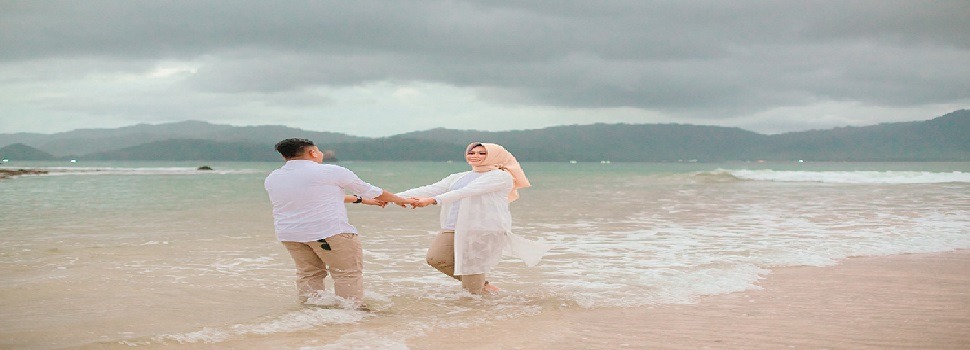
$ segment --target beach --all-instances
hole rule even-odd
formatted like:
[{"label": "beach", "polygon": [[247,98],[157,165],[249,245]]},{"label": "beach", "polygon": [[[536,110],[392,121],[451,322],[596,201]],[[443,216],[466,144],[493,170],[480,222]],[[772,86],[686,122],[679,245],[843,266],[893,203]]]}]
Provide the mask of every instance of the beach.
[{"label": "beach", "polygon": [[[45,171],[0,180],[0,315],[0,349],[395,349],[439,349],[808,348],[812,349],[967,348],[970,239],[970,163],[669,164],[623,163],[605,164],[527,163],[532,184],[513,205],[513,230],[517,235],[556,246],[534,268],[507,257],[487,277],[504,292],[488,299],[471,297],[455,281],[426,265],[425,254],[438,229],[438,210],[348,205],[349,217],[359,232],[364,249],[367,312],[345,308],[329,289],[309,306],[295,302],[292,260],[274,235],[272,214],[262,180],[280,163],[211,163],[213,170],[202,170],[194,163],[110,162],[95,164],[16,164],[18,168]],[[397,191],[424,185],[466,168],[462,163],[350,162],[342,164],[373,184]]]},{"label": "beach", "polygon": [[849,258],[834,267],[778,267],[757,284],[762,289],[701,298],[697,303],[682,305],[661,305],[653,307],[550,311],[537,316],[494,322],[486,326],[469,329],[444,329],[408,341],[409,349],[706,349],[970,349],[970,251],[962,250],[957,252]]}]

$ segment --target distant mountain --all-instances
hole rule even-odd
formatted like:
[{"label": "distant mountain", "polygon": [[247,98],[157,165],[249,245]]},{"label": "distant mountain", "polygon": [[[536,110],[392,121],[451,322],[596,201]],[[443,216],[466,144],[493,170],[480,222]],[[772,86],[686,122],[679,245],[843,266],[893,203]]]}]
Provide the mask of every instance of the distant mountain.
[{"label": "distant mountain", "polygon": [[757,151],[760,158],[777,159],[800,159],[818,161],[970,161],[970,110],[959,110],[928,121],[914,122],[886,123],[873,126],[859,127],[847,127],[832,129],[789,133],[769,136],[770,146]]},{"label": "distant mountain", "polygon": [[491,142],[498,143],[515,152],[517,158],[526,161],[599,161],[603,160],[618,161],[640,161],[655,162],[700,159],[711,161],[746,159],[758,145],[767,141],[767,136],[736,128],[671,124],[657,125],[595,124],[591,125],[560,126],[534,130],[499,132],[483,132],[436,129],[399,135],[395,138],[406,138],[447,141],[463,147],[473,141]]},{"label": "distant mountain", "polygon": [[771,135],[764,135],[736,128],[672,124],[652,125],[604,124],[554,127],[536,130],[497,132],[439,129],[401,134],[393,137],[444,141],[465,145],[469,142],[479,140],[499,143],[516,152],[517,157],[523,160],[632,161],[662,162],[694,159],[704,161],[745,160],[879,161],[970,161],[970,115],[970,110],[959,110],[928,121],[891,123],[862,127],[848,127]]},{"label": "distant mountain", "polygon": [[462,161],[464,157],[464,146],[445,142],[400,138],[383,138],[361,142],[330,144],[325,145],[326,149],[335,151],[336,160],[352,160],[429,161],[451,160]]},{"label": "distant mountain", "polygon": [[[281,161],[281,155],[275,151],[273,144],[265,144],[250,142],[225,143],[208,140],[182,139],[157,141],[112,151],[98,153],[76,157],[85,160],[124,160],[147,161]],[[462,159],[462,148],[451,144],[409,139],[378,139],[369,141],[350,143],[341,143],[324,146],[326,150],[334,151],[338,160],[394,160],[409,161]]]},{"label": "distant mountain", "polygon": [[56,158],[53,155],[21,143],[14,143],[0,148],[0,159],[5,159],[21,161],[22,160],[52,160]]},{"label": "distant mountain", "polygon": [[279,126],[236,127],[197,122],[186,122],[157,125],[143,125],[114,129],[81,130],[51,135],[25,134],[0,135],[0,143],[27,140],[20,147],[31,147],[57,155],[76,154],[73,158],[108,160],[181,160],[278,161],[279,156],[272,147],[280,138],[303,137],[316,141],[323,149],[334,150],[337,160],[396,160],[461,161],[464,148],[470,141],[497,142],[512,150],[521,161],[592,161],[643,162],[779,160],[840,161],[970,161],[970,110],[960,110],[926,121],[882,124],[863,127],[849,127],[771,135],[764,135],[736,128],[672,124],[604,124],[561,126],[540,129],[499,132],[435,129],[380,138],[366,138],[326,132],[314,132]]},{"label": "distant mountain", "polygon": [[123,160],[146,161],[278,161],[282,158],[271,145],[244,142],[234,143],[218,142],[209,140],[183,139],[169,139],[171,140],[156,141],[112,151],[98,153],[76,157],[85,160]]},{"label": "distant mountain", "polygon": [[142,124],[114,129],[84,129],[50,135],[25,133],[0,135],[0,142],[23,143],[42,150],[57,156],[84,155],[112,151],[156,141],[162,141],[172,139],[194,139],[228,143],[245,143],[274,144],[279,140],[297,135],[322,142],[331,143],[351,142],[369,140],[368,138],[328,132],[316,132],[281,126],[250,126],[240,127],[225,125],[217,125],[199,121],[187,121],[174,123],[156,125]]}]

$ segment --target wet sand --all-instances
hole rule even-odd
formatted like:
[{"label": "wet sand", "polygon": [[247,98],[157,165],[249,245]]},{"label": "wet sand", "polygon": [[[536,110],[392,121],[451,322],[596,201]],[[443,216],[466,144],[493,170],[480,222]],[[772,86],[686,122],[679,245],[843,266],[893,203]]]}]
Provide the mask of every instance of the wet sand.
[{"label": "wet sand", "polygon": [[409,339],[408,346],[412,350],[438,349],[820,349],[970,349],[970,251],[963,250],[958,252],[851,258],[831,267],[799,267],[777,268],[757,284],[764,289],[702,298],[696,304],[620,309],[549,311],[537,316],[493,323],[478,328],[437,330],[425,336]]}]

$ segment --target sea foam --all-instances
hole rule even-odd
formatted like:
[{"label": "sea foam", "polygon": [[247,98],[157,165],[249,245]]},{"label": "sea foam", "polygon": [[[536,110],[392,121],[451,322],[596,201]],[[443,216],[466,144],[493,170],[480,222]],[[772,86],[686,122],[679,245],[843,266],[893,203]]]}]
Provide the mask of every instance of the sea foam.
[{"label": "sea foam", "polygon": [[246,335],[261,335],[290,332],[310,329],[329,324],[345,324],[358,323],[370,315],[366,312],[344,309],[312,308],[306,308],[301,310],[287,313],[260,323],[248,324],[238,324],[227,327],[206,327],[199,331],[184,333],[157,336],[152,339],[156,342],[165,343],[173,341],[179,343],[217,343],[226,341],[234,337]]},{"label": "sea foam", "polygon": [[190,175],[211,174],[216,175],[239,174],[253,174],[265,172],[263,171],[248,169],[225,169],[203,170],[193,167],[149,167],[133,168],[111,167],[41,167],[35,169],[47,171],[47,174],[34,176],[60,176],[83,175]]},{"label": "sea foam", "polygon": [[854,184],[919,184],[942,183],[963,183],[970,182],[970,174],[959,171],[945,172],[908,171],[789,171],[767,170],[732,170],[720,169],[712,172],[706,172],[700,174],[712,175],[727,174],[743,180],[785,182],[808,182]]}]

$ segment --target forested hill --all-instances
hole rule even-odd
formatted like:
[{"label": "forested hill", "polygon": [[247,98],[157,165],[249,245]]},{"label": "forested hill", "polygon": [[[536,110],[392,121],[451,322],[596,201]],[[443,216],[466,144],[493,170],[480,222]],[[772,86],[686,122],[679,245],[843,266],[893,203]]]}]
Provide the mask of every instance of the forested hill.
[{"label": "forested hill", "polygon": [[777,159],[797,159],[835,161],[970,161],[970,110],[960,110],[928,121],[888,123],[864,127],[851,127],[790,133],[769,136],[768,146],[760,149],[761,155],[766,158]]},{"label": "forested hill", "polygon": [[[0,147],[21,143],[13,148],[18,157],[31,155],[78,159],[121,160],[182,160],[277,161],[279,157],[272,145],[282,138],[302,137],[314,140],[324,149],[334,150],[337,160],[396,160],[461,161],[464,148],[471,141],[495,142],[504,145],[523,161],[614,161],[618,162],[735,161],[767,160],[780,161],[800,160],[813,161],[970,161],[970,110],[960,110],[926,121],[882,124],[862,127],[848,127],[771,135],[760,134],[737,128],[673,124],[605,124],[560,126],[541,129],[491,132],[438,129],[402,134],[384,138],[367,138],[327,132],[314,132],[279,126],[260,126],[238,127],[196,122],[186,122],[157,125],[141,125],[116,129],[81,130],[51,135],[31,134],[0,134]],[[4,148],[0,148],[0,157],[11,158],[3,153]]]},{"label": "forested hill", "polygon": [[696,159],[712,161],[738,159],[749,159],[752,151],[769,140],[767,136],[736,128],[671,124],[649,125],[606,124],[561,126],[535,130],[500,132],[481,132],[438,129],[395,136],[394,139],[416,139],[446,141],[459,145],[458,153],[471,141],[495,142],[513,151],[520,160],[543,161],[599,161],[603,160],[618,161],[670,161]]},{"label": "forested hill", "polygon": [[311,139],[324,139],[333,142],[348,142],[370,140],[368,138],[328,132],[316,132],[281,126],[240,126],[219,125],[198,121],[186,121],[182,122],[154,125],[142,124],[114,129],[83,129],[49,135],[28,133],[8,134],[0,134],[0,147],[15,143],[22,143],[57,156],[82,155],[90,155],[103,152],[108,153],[130,147],[158,141],[177,139],[191,139],[206,140],[230,144],[238,143],[267,144],[271,145],[281,139],[298,135]]}]

